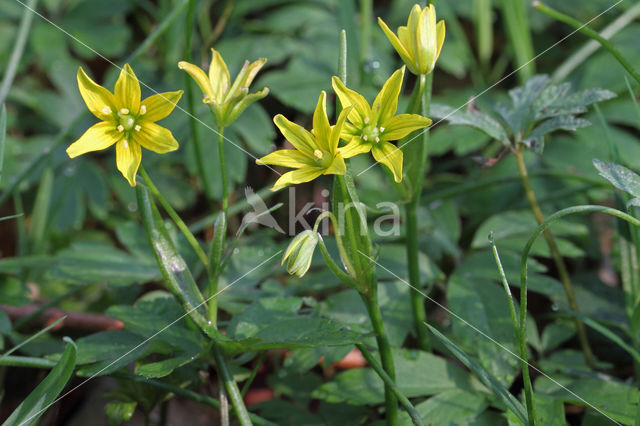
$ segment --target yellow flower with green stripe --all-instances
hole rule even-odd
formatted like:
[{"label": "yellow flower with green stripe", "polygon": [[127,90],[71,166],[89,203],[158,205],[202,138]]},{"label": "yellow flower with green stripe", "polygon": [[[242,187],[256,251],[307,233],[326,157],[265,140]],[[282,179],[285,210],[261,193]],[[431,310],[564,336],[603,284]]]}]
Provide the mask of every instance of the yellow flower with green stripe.
[{"label": "yellow flower with green stripe", "polygon": [[436,24],[436,11],[433,5],[422,8],[416,3],[411,10],[406,26],[400,26],[397,31],[397,36],[389,28],[382,19],[378,17],[378,23],[397,52],[412,73],[419,75],[432,73],[441,50],[445,37],[445,24],[443,20]]},{"label": "yellow flower with green stripe", "polygon": [[412,132],[426,127],[431,124],[431,119],[415,114],[396,114],[398,103],[398,99],[403,81],[404,67],[396,71],[392,75],[385,83],[371,107],[362,95],[346,87],[342,81],[335,75],[332,79],[332,85],[340,101],[343,108],[353,106],[340,136],[349,143],[338,149],[344,158],[349,158],[359,154],[371,151],[375,160],[383,164],[390,169],[396,182],[400,182],[402,178],[403,152],[390,142],[402,139]]},{"label": "yellow flower with green stripe", "polygon": [[345,109],[339,116],[335,125],[331,126],[328,119],[326,108],[326,93],[322,90],[313,117],[313,131],[308,131],[301,126],[290,121],[281,114],[276,115],[273,121],[286,139],[293,145],[295,149],[286,149],[275,151],[255,161],[259,165],[275,165],[297,169],[286,173],[279,178],[271,189],[272,192],[288,185],[309,182],[321,175],[335,174],[342,175],[346,173],[346,166],[338,147],[341,133],[350,109]]},{"label": "yellow flower with green stripe", "polygon": [[179,91],[156,94],[141,101],[140,84],[131,67],[127,63],[121,70],[113,93],[96,83],[79,67],[77,78],[80,92],[90,112],[102,121],[92,126],[76,141],[69,146],[66,151],[70,159],[86,153],[105,149],[116,144],[116,161],[118,169],[133,187],[136,183],[136,176],[141,160],[141,147],[161,154],[176,150],[179,145],[169,130],[154,123],[166,117],[171,113],[183,92]]},{"label": "yellow flower with green stripe", "polygon": [[265,97],[269,92],[269,88],[264,88],[258,92],[249,95],[249,87],[257,74],[266,62],[265,57],[251,63],[246,61],[232,85],[229,71],[224,60],[218,51],[212,49],[212,58],[207,75],[201,68],[185,61],[178,62],[178,67],[188,73],[195,81],[203,92],[203,102],[209,105],[213,114],[218,127],[225,127],[229,125],[251,104]]}]

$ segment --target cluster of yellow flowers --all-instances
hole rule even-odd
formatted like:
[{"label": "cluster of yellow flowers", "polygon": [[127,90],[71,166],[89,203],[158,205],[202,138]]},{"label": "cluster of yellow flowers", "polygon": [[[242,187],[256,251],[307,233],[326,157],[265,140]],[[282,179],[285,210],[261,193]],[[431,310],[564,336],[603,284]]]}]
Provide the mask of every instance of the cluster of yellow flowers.
[{"label": "cluster of yellow flowers", "polygon": [[[402,180],[403,152],[391,143],[431,124],[431,120],[418,114],[396,114],[404,75],[404,66],[392,74],[370,106],[362,95],[350,89],[337,77],[333,77],[332,86],[343,108],[334,125],[330,125],[326,110],[326,92],[321,92],[313,117],[313,127],[310,132],[279,114],[274,117],[274,123],[294,148],[276,151],[257,160],[257,164],[277,165],[295,169],[284,174],[275,182],[272,191],[288,185],[311,181],[321,175],[346,173],[345,159],[360,154],[371,152],[375,160],[388,167],[397,183]],[[178,149],[178,143],[168,129],[154,123],[169,115],[182,95],[182,91],[159,93],[142,100],[139,81],[129,65],[125,64],[116,83],[114,94],[98,85],[80,68],[77,76],[80,92],[89,110],[102,121],[88,129],[78,140],[69,146],[67,153],[72,158],[88,152],[105,149],[115,144],[117,167],[132,187],[136,185],[136,176],[141,160],[141,146],[160,154]],[[252,63],[246,62],[232,85],[226,62],[217,51],[212,48],[212,59],[208,74],[195,65],[182,61],[177,66],[190,74],[203,92],[203,102],[209,105],[219,128],[228,126],[252,103],[267,96],[268,88],[249,95],[249,86],[267,60],[263,58]],[[380,26],[409,70],[416,75],[426,75],[433,70],[445,37],[444,21],[437,22],[433,5],[423,8],[416,4],[412,9],[406,26],[399,27],[396,36],[380,18]],[[339,147],[340,139],[347,143]]]}]

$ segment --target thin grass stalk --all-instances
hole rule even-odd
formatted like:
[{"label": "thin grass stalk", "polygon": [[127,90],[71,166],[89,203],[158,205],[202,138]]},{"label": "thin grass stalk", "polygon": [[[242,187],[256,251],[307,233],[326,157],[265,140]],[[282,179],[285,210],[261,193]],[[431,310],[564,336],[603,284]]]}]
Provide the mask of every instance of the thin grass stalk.
[{"label": "thin grass stalk", "polygon": [[37,5],[37,0],[28,0],[24,7],[24,11],[20,23],[18,33],[11,56],[7,65],[2,82],[0,85],[0,107],[3,106],[16,74],[24,49]]},{"label": "thin grass stalk", "polygon": [[640,74],[616,47],[608,40],[603,37],[595,31],[579,21],[548,6],[538,1],[534,1],[533,6],[538,10],[550,17],[569,25],[585,35],[596,41],[606,49],[624,68],[639,84],[640,82]]}]

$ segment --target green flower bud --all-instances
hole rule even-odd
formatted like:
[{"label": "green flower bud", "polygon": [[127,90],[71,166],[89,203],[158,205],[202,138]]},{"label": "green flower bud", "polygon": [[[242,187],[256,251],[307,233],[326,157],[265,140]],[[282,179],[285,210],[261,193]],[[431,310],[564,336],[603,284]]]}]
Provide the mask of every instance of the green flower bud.
[{"label": "green flower bud", "polygon": [[287,263],[286,268],[288,273],[293,275],[294,274],[301,277],[307,272],[311,264],[313,254],[318,243],[320,236],[318,233],[311,230],[305,230],[296,236],[289,245],[283,257],[281,264]]}]

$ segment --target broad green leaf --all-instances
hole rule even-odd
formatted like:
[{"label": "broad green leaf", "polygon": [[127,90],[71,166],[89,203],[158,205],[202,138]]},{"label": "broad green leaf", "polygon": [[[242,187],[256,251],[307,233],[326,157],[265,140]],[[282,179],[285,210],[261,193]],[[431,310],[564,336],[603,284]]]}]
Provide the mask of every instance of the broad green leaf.
[{"label": "broad green leaf", "polygon": [[450,124],[457,125],[465,125],[470,126],[485,133],[492,138],[501,142],[506,146],[510,146],[510,141],[508,136],[504,129],[498,121],[489,115],[481,111],[474,108],[469,108],[466,112],[462,109],[457,109],[441,104],[432,104],[430,110],[430,116],[435,119],[442,120],[448,120]]},{"label": "broad green leaf", "polygon": [[537,125],[523,141],[526,144],[538,152],[541,152],[543,145],[545,135],[560,130],[574,131],[580,128],[587,127],[592,124],[587,120],[568,115],[564,115],[566,116],[554,117],[546,120]]},{"label": "broad green leaf", "polygon": [[502,403],[522,420],[525,425],[527,422],[527,415],[525,409],[519,401],[502,385],[500,381],[468,355],[459,347],[436,329],[426,324],[429,329],[449,350],[456,358],[476,374],[476,375],[498,398]]},{"label": "broad green leaf", "polygon": [[[425,424],[440,425],[471,425],[488,406],[487,395],[476,392],[472,392],[462,389],[453,389],[436,394],[425,401],[415,406]],[[410,426],[413,424],[408,418],[400,424],[404,426]]]},{"label": "broad green leaf", "polygon": [[105,413],[109,421],[110,425],[114,426],[118,426],[127,421],[131,419],[135,411],[138,402],[132,401],[113,401],[108,403],[105,407]]},{"label": "broad green leaf", "polygon": [[602,375],[602,380],[587,378],[572,380],[561,380],[562,388],[545,377],[540,377],[536,380],[535,387],[537,391],[555,399],[571,404],[588,407],[599,410],[601,421],[606,421],[607,417],[623,424],[634,424],[640,398],[640,392],[636,387]]},{"label": "broad green leaf", "polygon": [[3,424],[3,426],[20,425],[32,425],[36,424],[39,418],[56,399],[63,389],[73,372],[75,366],[76,354],[76,348],[74,343],[69,340],[65,350],[60,360],[47,376],[12,413]]},{"label": "broad green leaf", "polygon": [[140,375],[146,378],[159,378],[164,377],[172,373],[176,369],[191,362],[195,359],[195,355],[193,356],[180,356],[166,359],[159,361],[138,365],[135,369],[135,374]]},{"label": "broad green leaf", "polygon": [[[410,309],[406,309],[409,298],[409,288],[404,282],[398,281],[384,283],[379,286],[379,302],[381,312],[388,338],[392,346],[401,346],[413,326],[413,320]],[[331,295],[319,305],[318,312],[322,315],[348,326],[353,330],[364,334],[372,331],[368,314],[360,296],[356,291],[350,289]]]},{"label": "broad green leaf", "polygon": [[617,188],[628,193],[634,197],[640,197],[640,176],[634,172],[623,166],[613,163],[606,163],[598,159],[593,159],[593,165],[598,170],[600,175],[606,179]]},{"label": "broad green leaf", "polygon": [[[401,392],[408,397],[428,396],[450,390],[465,389],[477,392],[487,392],[485,388],[471,375],[455,364],[450,362],[443,358],[424,352],[409,350],[394,349],[393,354],[396,376],[396,382]],[[331,403],[344,402],[361,405],[381,403],[384,399],[384,389],[383,382],[371,368],[360,368],[346,371],[337,375],[333,381],[325,383],[313,392],[313,396]]]},{"label": "broad green leaf", "polygon": [[507,297],[502,286],[497,283],[498,275],[497,269],[495,273],[496,279],[488,280],[474,277],[473,272],[468,273],[465,267],[456,270],[449,280],[447,295],[450,310],[457,314],[452,319],[452,339],[470,355],[474,357],[488,372],[494,376],[506,387],[510,386],[519,370],[520,362],[514,354],[517,354],[516,337],[511,320]]},{"label": "broad green leaf", "polygon": [[233,318],[227,330],[227,336],[236,341],[222,343],[225,350],[234,352],[275,348],[305,348],[350,345],[361,341],[362,337],[360,333],[354,331],[338,322],[312,315],[300,313],[298,309],[302,306],[302,299],[296,298],[267,298],[256,301],[244,311]]},{"label": "broad green leaf", "polygon": [[77,365],[84,365],[106,360],[112,361],[143,342],[144,338],[139,335],[123,330],[113,330],[109,331],[103,331],[78,339],[77,343]]}]

